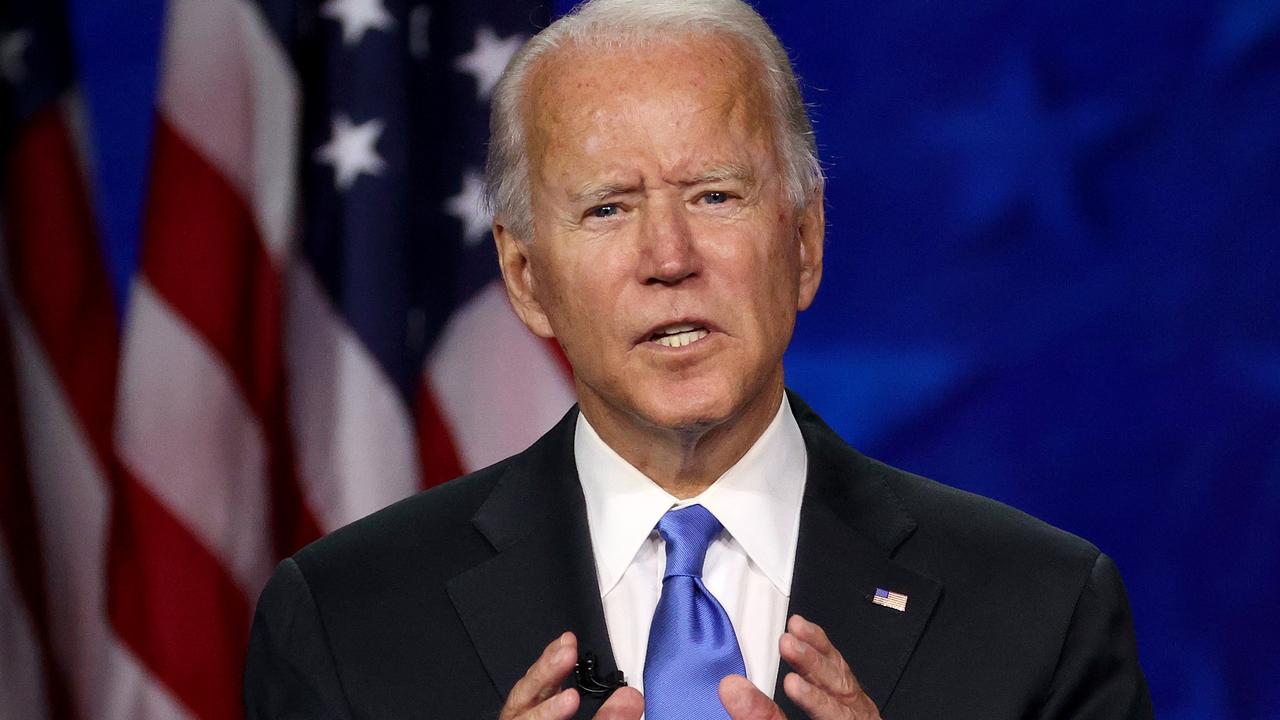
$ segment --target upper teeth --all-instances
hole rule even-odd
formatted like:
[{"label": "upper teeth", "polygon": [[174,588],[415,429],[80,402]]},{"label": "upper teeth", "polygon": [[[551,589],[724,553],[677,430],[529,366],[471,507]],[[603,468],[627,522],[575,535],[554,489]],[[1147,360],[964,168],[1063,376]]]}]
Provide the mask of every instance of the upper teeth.
[{"label": "upper teeth", "polygon": [[690,324],[668,326],[655,333],[654,341],[664,346],[674,348],[682,347],[706,337],[709,333],[706,329]]},{"label": "upper teeth", "polygon": [[680,333],[698,329],[698,326],[691,324],[677,324],[659,329],[655,334],[660,335],[667,335]]}]

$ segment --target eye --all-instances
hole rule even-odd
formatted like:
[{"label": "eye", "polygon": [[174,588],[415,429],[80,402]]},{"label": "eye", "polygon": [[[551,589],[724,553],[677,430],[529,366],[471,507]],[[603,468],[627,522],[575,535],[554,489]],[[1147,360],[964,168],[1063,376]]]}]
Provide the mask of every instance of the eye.
[{"label": "eye", "polygon": [[722,204],[728,201],[730,197],[727,192],[717,191],[710,191],[701,195],[701,199],[708,204]]},{"label": "eye", "polygon": [[606,204],[594,207],[587,211],[587,216],[594,218],[608,218],[616,216],[622,211],[618,204]]}]

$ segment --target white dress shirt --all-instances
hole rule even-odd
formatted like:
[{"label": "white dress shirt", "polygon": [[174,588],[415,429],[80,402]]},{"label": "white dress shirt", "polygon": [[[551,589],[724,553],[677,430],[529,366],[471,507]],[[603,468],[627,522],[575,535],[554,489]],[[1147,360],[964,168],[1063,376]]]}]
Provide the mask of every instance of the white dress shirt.
[{"label": "white dress shirt", "polygon": [[682,501],[669,494],[607,446],[581,413],[578,418],[575,435],[575,459],[585,498],[592,545],[609,638],[617,665],[625,674],[629,685],[643,691],[643,669],[651,621],[661,593],[665,562],[665,544],[654,525],[671,508],[700,503],[720,521],[725,530],[709,547],[703,567],[703,583],[724,607],[734,627],[750,681],[771,698],[780,661],[778,641],[785,628],[808,455],[798,426],[785,395],[775,418],[747,453],[699,496]]}]

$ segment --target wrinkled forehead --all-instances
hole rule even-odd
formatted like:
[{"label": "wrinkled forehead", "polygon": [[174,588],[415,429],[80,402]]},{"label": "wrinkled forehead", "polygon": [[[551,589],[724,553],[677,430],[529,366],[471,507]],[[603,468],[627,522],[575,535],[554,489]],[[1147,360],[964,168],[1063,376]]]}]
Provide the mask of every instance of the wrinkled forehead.
[{"label": "wrinkled forehead", "polygon": [[725,120],[733,120],[756,132],[772,131],[767,93],[760,79],[764,66],[739,40],[711,33],[681,33],[669,38],[611,39],[605,38],[571,42],[541,57],[530,74],[522,110],[531,160],[552,146],[574,141],[573,130],[609,121],[611,114],[624,114],[635,108],[654,105],[707,113]]}]

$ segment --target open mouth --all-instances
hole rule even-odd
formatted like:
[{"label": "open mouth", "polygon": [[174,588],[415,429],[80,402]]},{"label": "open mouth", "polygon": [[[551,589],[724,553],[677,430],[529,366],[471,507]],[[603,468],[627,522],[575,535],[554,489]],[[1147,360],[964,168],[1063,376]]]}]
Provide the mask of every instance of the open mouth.
[{"label": "open mouth", "polygon": [[669,348],[680,348],[698,341],[710,334],[707,328],[697,325],[687,323],[668,326],[659,329],[650,336],[650,341]]}]

